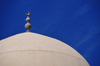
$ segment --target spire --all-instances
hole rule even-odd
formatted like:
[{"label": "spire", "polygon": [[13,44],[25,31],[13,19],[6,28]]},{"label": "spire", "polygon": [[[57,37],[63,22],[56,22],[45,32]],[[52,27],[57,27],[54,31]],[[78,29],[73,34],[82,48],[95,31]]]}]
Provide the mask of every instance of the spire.
[{"label": "spire", "polygon": [[30,12],[28,10],[28,15],[26,12],[27,17],[26,20],[27,24],[26,22],[25,27],[27,30],[26,32],[30,32],[29,29],[31,28],[31,24],[29,22],[30,20],[29,15],[30,17]]}]

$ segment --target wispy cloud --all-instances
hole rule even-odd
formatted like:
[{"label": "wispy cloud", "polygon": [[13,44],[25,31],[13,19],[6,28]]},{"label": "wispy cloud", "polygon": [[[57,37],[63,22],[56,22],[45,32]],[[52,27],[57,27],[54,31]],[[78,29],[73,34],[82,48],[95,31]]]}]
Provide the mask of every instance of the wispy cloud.
[{"label": "wispy cloud", "polygon": [[83,39],[78,42],[75,47],[76,48],[88,41],[91,37],[93,37],[94,34],[98,33],[95,27],[93,27],[87,31],[89,32],[89,33],[83,37]]},{"label": "wispy cloud", "polygon": [[72,18],[75,19],[76,19],[82,15],[84,15],[84,14],[89,12],[93,9],[92,8],[90,5],[92,4],[88,3],[84,5],[77,10],[77,12],[75,12]]}]

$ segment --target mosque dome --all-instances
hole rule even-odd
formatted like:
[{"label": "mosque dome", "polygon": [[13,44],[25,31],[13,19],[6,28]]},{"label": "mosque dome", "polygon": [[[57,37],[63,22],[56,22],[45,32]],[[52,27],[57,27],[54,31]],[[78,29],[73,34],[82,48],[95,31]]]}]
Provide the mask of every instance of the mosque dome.
[{"label": "mosque dome", "polygon": [[22,33],[6,38],[0,41],[0,66],[89,66],[88,62],[75,50],[68,45],[56,39],[52,38],[42,35],[30,32],[29,33],[29,29],[27,32]]},{"label": "mosque dome", "polygon": [[24,32],[26,33],[21,33],[10,37],[2,40],[0,42],[0,66],[89,66],[85,59],[76,51],[72,48],[66,44],[60,41],[53,38],[52,38],[45,36],[29,32]]}]

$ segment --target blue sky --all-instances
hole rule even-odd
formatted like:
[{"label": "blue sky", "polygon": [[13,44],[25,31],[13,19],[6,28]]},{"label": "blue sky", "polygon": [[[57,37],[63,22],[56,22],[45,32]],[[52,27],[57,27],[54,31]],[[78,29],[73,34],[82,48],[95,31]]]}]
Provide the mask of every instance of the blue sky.
[{"label": "blue sky", "polygon": [[0,0],[0,15],[1,13],[0,20],[0,40],[13,35],[27,31],[26,30],[24,27],[24,26],[26,23],[25,18],[26,20],[26,16],[27,17],[25,13],[29,10],[31,14],[30,18],[31,18],[30,24],[31,22],[32,28],[29,30],[32,32],[42,34],[51,37],[55,38],[66,43],[75,49],[88,61],[91,66],[100,66],[99,59],[100,59],[99,55],[100,55],[100,18],[100,1],[98,0]]}]

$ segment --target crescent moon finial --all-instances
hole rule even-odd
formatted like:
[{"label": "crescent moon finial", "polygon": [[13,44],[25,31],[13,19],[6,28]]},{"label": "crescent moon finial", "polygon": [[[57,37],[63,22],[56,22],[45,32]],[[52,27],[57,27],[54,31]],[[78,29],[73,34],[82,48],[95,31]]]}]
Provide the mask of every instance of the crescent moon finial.
[{"label": "crescent moon finial", "polygon": [[26,12],[27,17],[26,20],[27,24],[26,22],[25,27],[27,30],[27,32],[31,32],[28,30],[31,28],[31,24],[29,22],[30,20],[29,15],[30,17],[30,12],[28,11],[27,10],[28,14]]},{"label": "crescent moon finial", "polygon": [[28,11],[27,10],[28,14],[26,13],[27,16],[30,16],[30,12]]}]

